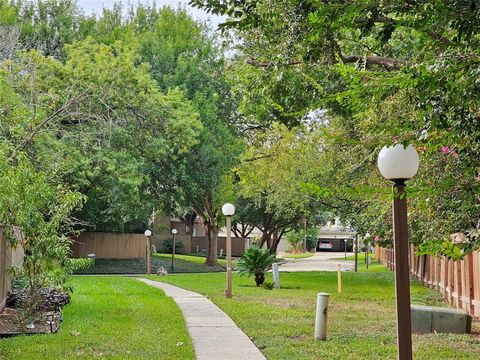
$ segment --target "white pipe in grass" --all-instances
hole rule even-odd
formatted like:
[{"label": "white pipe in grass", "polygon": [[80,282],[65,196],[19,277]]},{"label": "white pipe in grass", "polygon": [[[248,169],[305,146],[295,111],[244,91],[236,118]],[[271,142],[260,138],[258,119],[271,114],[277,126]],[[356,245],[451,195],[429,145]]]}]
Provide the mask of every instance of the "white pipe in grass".
[{"label": "white pipe in grass", "polygon": [[318,293],[317,296],[316,314],[315,329],[315,339],[322,340],[327,340],[327,321],[329,297],[329,293]]},{"label": "white pipe in grass", "polygon": [[278,263],[273,263],[272,266],[272,272],[274,287],[278,289],[279,287],[280,289],[280,280],[278,267]]}]

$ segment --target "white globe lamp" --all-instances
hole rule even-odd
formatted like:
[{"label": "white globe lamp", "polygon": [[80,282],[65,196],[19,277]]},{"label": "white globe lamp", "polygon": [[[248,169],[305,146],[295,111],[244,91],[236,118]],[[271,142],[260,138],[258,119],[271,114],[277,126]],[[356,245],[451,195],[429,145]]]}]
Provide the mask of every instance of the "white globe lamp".
[{"label": "white globe lamp", "polygon": [[419,166],[419,155],[412,145],[405,146],[402,144],[398,144],[391,146],[386,146],[382,148],[378,156],[378,167],[383,177],[390,180],[402,180],[404,181],[412,178],[417,173]]},{"label": "white globe lamp", "polygon": [[222,209],[222,213],[226,216],[230,216],[234,215],[235,211],[235,207],[231,203],[227,203],[223,205]]}]

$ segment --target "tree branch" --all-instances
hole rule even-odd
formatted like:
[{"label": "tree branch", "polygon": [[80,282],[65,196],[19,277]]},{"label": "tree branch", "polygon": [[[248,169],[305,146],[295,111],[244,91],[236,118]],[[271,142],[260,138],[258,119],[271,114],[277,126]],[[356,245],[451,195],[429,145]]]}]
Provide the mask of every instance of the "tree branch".
[{"label": "tree branch", "polygon": [[277,63],[270,61],[260,61],[260,62],[253,59],[248,59],[250,60],[246,60],[246,63],[253,66],[258,67],[271,67],[275,65],[290,66],[303,64],[303,61],[293,60],[286,63]]},{"label": "tree branch", "polygon": [[[384,66],[389,69],[395,69],[401,66],[409,65],[410,64],[406,61],[399,59],[377,56],[369,56],[353,55],[343,56],[340,51],[340,57],[343,63],[353,63],[361,61],[365,61],[369,65],[379,65]],[[298,65],[303,63],[300,61],[289,61],[291,62],[277,64],[273,62],[269,61],[259,62],[252,60],[247,60],[247,64],[257,67],[262,67],[267,68],[276,65],[287,66]]]},{"label": "tree branch", "polygon": [[63,106],[58,109],[50,115],[43,120],[36,126],[33,129],[23,140],[20,145],[15,148],[12,153],[9,159],[9,163],[13,163],[16,159],[19,153],[25,149],[32,141],[35,136],[40,132],[42,128],[65,112],[68,108],[74,104],[79,100],[85,96],[85,94],[77,94],[77,95],[66,101]]},{"label": "tree branch", "polygon": [[375,56],[368,56],[366,57],[358,55],[353,55],[345,56],[341,55],[341,59],[343,63],[353,63],[361,61],[365,61],[368,65],[379,65],[384,66],[390,69],[394,69],[403,66],[409,65],[409,63],[403,60],[391,58]]}]

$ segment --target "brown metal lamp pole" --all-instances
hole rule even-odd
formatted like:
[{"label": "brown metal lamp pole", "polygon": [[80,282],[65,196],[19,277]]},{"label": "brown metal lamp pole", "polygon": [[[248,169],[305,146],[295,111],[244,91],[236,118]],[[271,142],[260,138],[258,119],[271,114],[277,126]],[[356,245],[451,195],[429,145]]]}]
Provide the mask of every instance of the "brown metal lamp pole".
[{"label": "brown metal lamp pole", "polygon": [[395,180],[392,189],[394,194],[392,211],[393,215],[393,226],[394,248],[396,300],[397,312],[397,343],[398,345],[397,352],[399,360],[412,360],[412,354],[411,314],[410,301],[409,269],[408,264],[408,240],[407,203],[405,190],[404,179]]},{"label": "brown metal lamp pole", "polygon": [[394,254],[396,300],[397,320],[397,355],[399,360],[412,360],[412,342],[411,319],[409,275],[408,246],[408,236],[407,203],[405,187],[405,181],[413,177],[416,173],[419,167],[419,156],[415,149],[412,145],[405,146],[401,143],[390,147],[383,147],[378,156],[378,167],[382,175],[394,183],[392,187],[393,195],[393,204],[392,208],[393,222]]}]

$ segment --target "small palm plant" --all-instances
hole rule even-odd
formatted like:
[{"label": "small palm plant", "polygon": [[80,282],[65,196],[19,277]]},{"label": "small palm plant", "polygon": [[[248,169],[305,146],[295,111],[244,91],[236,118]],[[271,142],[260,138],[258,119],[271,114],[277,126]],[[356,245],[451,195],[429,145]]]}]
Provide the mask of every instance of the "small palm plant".
[{"label": "small palm plant", "polygon": [[254,275],[255,277],[255,282],[257,286],[261,286],[264,282],[265,278],[265,273],[270,269],[272,265],[275,261],[275,254],[271,254],[268,249],[263,249],[263,250],[256,246],[253,246],[248,249],[240,259],[237,266],[238,273],[241,275],[245,275],[249,276]]}]

